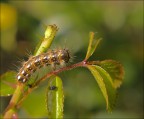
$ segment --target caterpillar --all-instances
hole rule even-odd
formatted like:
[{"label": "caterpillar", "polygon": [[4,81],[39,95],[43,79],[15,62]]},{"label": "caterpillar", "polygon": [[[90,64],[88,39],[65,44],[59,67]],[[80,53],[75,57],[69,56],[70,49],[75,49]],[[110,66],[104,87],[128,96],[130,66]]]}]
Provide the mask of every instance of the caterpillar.
[{"label": "caterpillar", "polygon": [[28,59],[28,61],[26,61],[20,69],[16,77],[19,82],[23,83],[27,82],[29,78],[32,74],[33,73],[39,68],[42,68],[40,67],[51,65],[55,70],[56,65],[62,65],[62,66],[70,61],[71,55],[70,57],[70,53],[68,49],[54,49],[56,50],[51,50],[46,53],[41,54],[36,56],[33,56]]}]

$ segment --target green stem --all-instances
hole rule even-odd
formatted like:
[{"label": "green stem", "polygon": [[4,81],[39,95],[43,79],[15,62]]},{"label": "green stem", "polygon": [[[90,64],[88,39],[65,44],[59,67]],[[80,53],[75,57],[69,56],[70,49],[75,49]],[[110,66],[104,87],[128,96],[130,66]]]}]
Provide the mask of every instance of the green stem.
[{"label": "green stem", "polygon": [[[12,109],[14,109],[23,102],[23,101],[28,95],[29,94],[42,82],[48,78],[54,75],[58,75],[57,74],[62,72],[65,71],[73,69],[79,67],[86,67],[89,63],[91,66],[94,62],[94,64],[98,64],[99,62],[100,61],[92,62],[94,61],[85,62],[87,61],[83,61],[81,62],[80,62],[76,64],[71,65],[66,67],[64,67],[60,69],[50,72],[37,81],[33,87],[24,93],[23,97],[20,99],[22,92],[22,91],[24,87],[24,85],[20,83],[18,85],[12,98],[10,102],[8,108],[7,106],[6,112],[4,116],[4,117],[8,117],[11,118],[11,113],[10,113]],[[8,118],[3,118],[6,119]]]},{"label": "green stem", "polygon": [[[85,59],[85,60],[76,64],[70,66],[64,67],[55,71],[53,71],[49,73],[36,82],[34,86],[30,89],[28,89],[28,90],[24,92],[24,87],[27,85],[19,83],[18,83],[17,87],[13,96],[6,110],[4,115],[4,119],[8,118],[12,118],[13,111],[11,110],[14,110],[21,104],[28,94],[32,92],[32,90],[34,90],[40,83],[53,75],[55,75],[62,72],[63,71],[69,70],[77,67],[82,67],[83,65],[83,67],[87,66],[87,64],[86,60],[88,59],[89,55],[90,55],[94,52],[91,53],[88,53],[88,54]],[[50,46],[55,36],[58,29],[56,25],[49,25],[46,30],[45,32],[45,36],[44,38],[37,47],[34,53],[34,56],[36,56],[42,53],[46,52],[46,51]],[[91,39],[93,39],[93,37],[95,36],[91,35]],[[23,92],[25,93],[23,94],[25,95],[21,96]],[[94,51],[94,49],[97,47],[94,47],[93,50]],[[92,40],[91,41],[92,43]]]},{"label": "green stem", "polygon": [[[45,36],[44,38],[37,47],[34,53],[34,56],[38,55],[45,52],[50,46],[55,36],[58,29],[56,25],[55,24],[53,25],[48,25],[46,30],[45,32]],[[4,115],[4,119],[12,118],[13,113],[12,109],[13,110],[16,108],[18,108],[19,100],[20,102],[21,98],[20,100],[22,93],[24,90],[23,90],[25,86],[26,85],[18,82],[16,89],[12,97],[8,106],[5,111]],[[23,97],[22,98],[23,100]]]},{"label": "green stem", "polygon": [[47,51],[47,50],[50,46],[56,34],[56,33],[58,30],[57,26],[55,24],[53,25],[48,25],[46,31],[45,30],[45,35],[44,39],[40,42],[36,48],[35,53],[34,51],[34,56],[36,56]]},{"label": "green stem", "polygon": [[78,67],[83,67],[87,66],[87,62],[84,61],[80,62],[76,64],[71,65],[66,67],[61,68],[57,70],[50,72],[37,81],[27,92],[26,91],[23,97],[19,102],[18,104],[19,106],[22,102],[28,95],[29,94],[39,85],[40,85],[40,83],[44,81],[54,75],[56,75],[64,71],[70,70]]},{"label": "green stem", "polygon": [[8,111],[7,112],[4,116],[4,119],[8,119],[12,118],[15,113],[15,110],[13,109],[11,109]]},{"label": "green stem", "polygon": [[15,109],[18,102],[21,96],[23,88],[24,88],[24,85],[23,84],[19,84],[19,82],[13,96],[12,97],[8,106],[5,111],[4,118],[5,119],[11,118],[14,113],[13,109],[14,110]]}]

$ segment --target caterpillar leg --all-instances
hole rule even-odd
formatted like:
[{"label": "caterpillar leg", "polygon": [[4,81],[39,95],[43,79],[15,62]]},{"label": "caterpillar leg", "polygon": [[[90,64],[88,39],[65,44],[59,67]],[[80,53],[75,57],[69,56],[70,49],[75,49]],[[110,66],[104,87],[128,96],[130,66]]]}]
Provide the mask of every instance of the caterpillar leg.
[{"label": "caterpillar leg", "polygon": [[32,83],[28,83],[27,86],[30,88],[34,88],[32,87],[36,86],[36,83],[35,83],[38,78],[38,73],[35,78],[34,78]]},{"label": "caterpillar leg", "polygon": [[51,65],[53,71],[57,70],[56,69],[56,66],[53,62]]}]

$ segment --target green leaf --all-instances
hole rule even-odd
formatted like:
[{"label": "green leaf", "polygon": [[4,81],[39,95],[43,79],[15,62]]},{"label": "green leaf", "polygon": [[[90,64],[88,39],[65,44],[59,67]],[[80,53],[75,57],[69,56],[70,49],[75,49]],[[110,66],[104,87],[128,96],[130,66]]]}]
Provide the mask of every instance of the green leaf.
[{"label": "green leaf", "polygon": [[103,60],[105,61],[100,61],[99,64],[101,67],[109,73],[113,81],[115,88],[121,87],[120,86],[123,80],[124,75],[124,71],[123,67],[119,62],[112,60]]},{"label": "green leaf", "polygon": [[55,78],[51,78],[48,84],[47,97],[47,103],[48,117],[51,118],[63,118],[63,108],[64,104],[63,106],[64,100],[63,87],[62,80],[57,76],[53,77]]},{"label": "green leaf", "polygon": [[88,47],[87,53],[85,59],[86,60],[93,54],[101,40],[103,39],[101,38],[99,38],[95,40],[94,37],[94,32],[90,32],[89,46]]},{"label": "green leaf", "polygon": [[15,76],[16,76],[16,72],[12,71],[8,71],[10,72],[7,72],[0,76],[0,88],[1,86],[0,91],[0,96],[9,96],[13,94],[15,90],[16,85],[16,81]]},{"label": "green leaf", "polygon": [[56,25],[55,24],[53,25],[48,25],[46,31],[45,30],[45,35],[44,39],[41,40],[38,44],[35,50],[34,54],[35,56],[40,54],[46,52],[47,50],[50,46],[55,36],[58,29]]},{"label": "green leaf", "polygon": [[113,108],[115,104],[117,96],[117,92],[113,84],[112,80],[110,76],[104,69],[99,66],[93,65],[94,66],[89,65],[87,66],[89,70],[90,70],[93,75],[99,86],[106,101],[106,106],[108,111],[112,111]]}]

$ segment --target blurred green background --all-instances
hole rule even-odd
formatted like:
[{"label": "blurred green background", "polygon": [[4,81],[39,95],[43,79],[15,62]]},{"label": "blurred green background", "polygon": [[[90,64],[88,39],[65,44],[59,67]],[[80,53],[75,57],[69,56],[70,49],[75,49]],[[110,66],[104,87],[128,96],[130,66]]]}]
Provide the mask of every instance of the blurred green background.
[{"label": "blurred green background", "polygon": [[[143,1],[89,1],[80,1],[76,2],[70,1],[18,1],[10,0],[4,1],[2,0],[0,9],[1,15],[0,19],[1,24],[0,29],[1,36],[0,51],[1,60],[0,69],[0,73],[2,74],[7,71],[17,69],[12,65],[15,64],[20,67],[21,65],[17,63],[19,59],[27,59],[26,52],[33,52],[38,41],[44,37],[45,26],[51,24],[55,24],[60,27],[52,46],[53,48],[62,47],[66,47],[70,49],[72,53],[76,57],[73,62],[74,63],[82,60],[85,56],[87,49],[89,38],[89,32],[93,31],[103,38],[103,39],[91,60],[98,60],[113,59],[121,62],[125,69],[125,77],[122,85],[119,90],[119,97],[115,108],[112,114],[106,113],[105,101],[99,88],[95,80],[88,70],[83,68],[79,68],[61,73],[60,75],[63,80],[65,96],[64,115],[65,118],[71,117],[72,118],[127,118],[143,118],[143,53],[143,31],[144,27],[143,20]],[[46,83],[43,84],[30,95],[25,101],[18,113],[20,117],[47,117],[45,99]],[[6,105],[6,102],[1,108],[1,113]],[[3,100],[10,100],[4,97],[3,96]]]}]

